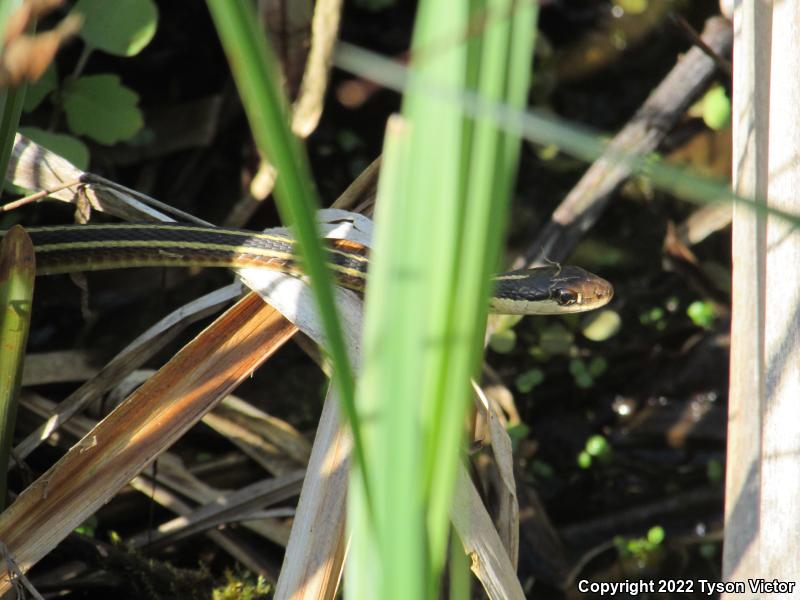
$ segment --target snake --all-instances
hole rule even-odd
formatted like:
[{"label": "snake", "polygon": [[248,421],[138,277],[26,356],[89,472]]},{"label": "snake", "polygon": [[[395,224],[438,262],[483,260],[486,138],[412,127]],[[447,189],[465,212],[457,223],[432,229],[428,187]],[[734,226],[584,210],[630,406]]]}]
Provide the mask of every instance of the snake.
[{"label": "snake", "polygon": [[[257,232],[228,228],[219,228],[188,224],[133,224],[127,223],[34,227],[25,229],[32,240],[36,256],[37,275],[44,275],[134,267],[194,267],[263,268],[299,276],[304,274],[294,239],[281,233]],[[613,297],[613,286],[606,280],[578,266],[551,264],[544,266],[515,270],[495,276],[489,306],[490,312],[517,315],[554,315],[589,311],[606,305]],[[369,262],[368,250],[360,244],[344,239],[325,239],[327,263],[338,285],[363,295],[366,286]]]}]

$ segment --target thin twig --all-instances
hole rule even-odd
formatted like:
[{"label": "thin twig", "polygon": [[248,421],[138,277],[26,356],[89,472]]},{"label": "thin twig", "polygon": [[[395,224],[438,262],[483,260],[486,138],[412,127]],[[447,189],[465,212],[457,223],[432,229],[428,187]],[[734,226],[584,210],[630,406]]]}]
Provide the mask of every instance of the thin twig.
[{"label": "thin twig", "polygon": [[683,31],[694,45],[701,49],[706,55],[714,61],[717,65],[728,77],[732,77],[733,72],[731,62],[721,56],[709,46],[683,16],[671,12],[670,17]]},{"label": "thin twig", "polygon": [[[614,137],[603,156],[596,160],[554,212],[550,220],[529,247],[513,264],[513,268],[519,268],[526,264],[541,264],[546,257],[556,261],[564,261],[588,229],[592,227],[604,211],[617,187],[633,173],[632,161],[619,161],[619,156],[645,156],[656,150],[687,109],[708,87],[715,75],[715,66],[700,48],[692,48],[667,75],[624,128]],[[729,53],[732,43],[731,25],[722,18],[714,17],[707,21],[703,35],[708,45],[721,53]]]},{"label": "thin twig", "polygon": [[33,194],[8,203],[4,205],[0,206],[0,212],[7,212],[13,210],[22,206],[42,199],[53,193],[63,190],[76,185],[81,185],[82,181],[78,179],[66,183],[58,187],[39,191]]}]

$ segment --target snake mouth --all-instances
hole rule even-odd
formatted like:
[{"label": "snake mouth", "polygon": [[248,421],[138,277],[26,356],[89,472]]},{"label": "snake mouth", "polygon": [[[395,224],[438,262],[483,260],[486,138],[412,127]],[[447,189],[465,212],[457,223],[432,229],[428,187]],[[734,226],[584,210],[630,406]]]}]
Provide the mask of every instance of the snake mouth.
[{"label": "snake mouth", "polygon": [[586,283],[582,287],[581,293],[587,306],[587,311],[604,306],[612,300],[614,295],[614,289],[611,283],[604,279],[593,274],[591,281]]}]

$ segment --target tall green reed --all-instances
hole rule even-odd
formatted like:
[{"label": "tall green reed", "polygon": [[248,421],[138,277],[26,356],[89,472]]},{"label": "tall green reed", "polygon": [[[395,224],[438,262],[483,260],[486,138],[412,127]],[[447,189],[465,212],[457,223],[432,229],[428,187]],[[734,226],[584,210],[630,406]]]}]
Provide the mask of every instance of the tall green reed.
[{"label": "tall green reed", "polygon": [[436,597],[450,533],[448,514],[462,445],[465,417],[470,399],[469,381],[480,359],[491,275],[496,269],[509,196],[517,162],[519,135],[500,130],[490,119],[467,117],[458,105],[426,92],[425,80],[450,89],[467,90],[487,100],[521,109],[527,96],[535,23],[535,4],[502,0],[466,3],[423,1],[418,8],[402,116],[394,118],[388,127],[375,217],[376,227],[366,302],[363,368],[357,395],[359,413],[364,417],[365,451],[374,496],[375,522],[369,522],[358,475],[351,479],[349,514],[353,539],[347,574],[348,593],[359,598]]}]

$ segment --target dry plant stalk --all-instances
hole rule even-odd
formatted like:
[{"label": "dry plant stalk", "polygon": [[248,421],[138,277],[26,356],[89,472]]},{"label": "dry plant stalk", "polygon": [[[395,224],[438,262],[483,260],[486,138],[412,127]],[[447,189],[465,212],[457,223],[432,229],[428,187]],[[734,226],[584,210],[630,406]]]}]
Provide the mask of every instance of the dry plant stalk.
[{"label": "dry plant stalk", "polygon": [[[249,294],[219,318],[186,346],[34,483],[0,516],[0,537],[23,573],[27,571],[84,520],[112,497],[123,486],[197,422],[215,403],[245,379],[295,333],[296,328],[254,294]],[[0,594],[13,587],[7,563],[0,565]]]},{"label": "dry plant stalk", "polygon": [[[291,128],[294,134],[301,139],[306,139],[317,127],[323,110],[325,94],[327,89],[333,53],[338,34],[343,0],[316,0],[311,24],[312,35],[303,73],[298,96],[293,103]],[[272,192],[277,174],[274,166],[263,156],[256,173],[249,187],[249,193],[236,204],[225,220],[225,225],[231,227],[242,227],[250,218],[262,203]],[[292,87],[292,70],[290,65],[284,64],[288,87]],[[260,12],[265,16],[274,2],[261,2]]]}]

